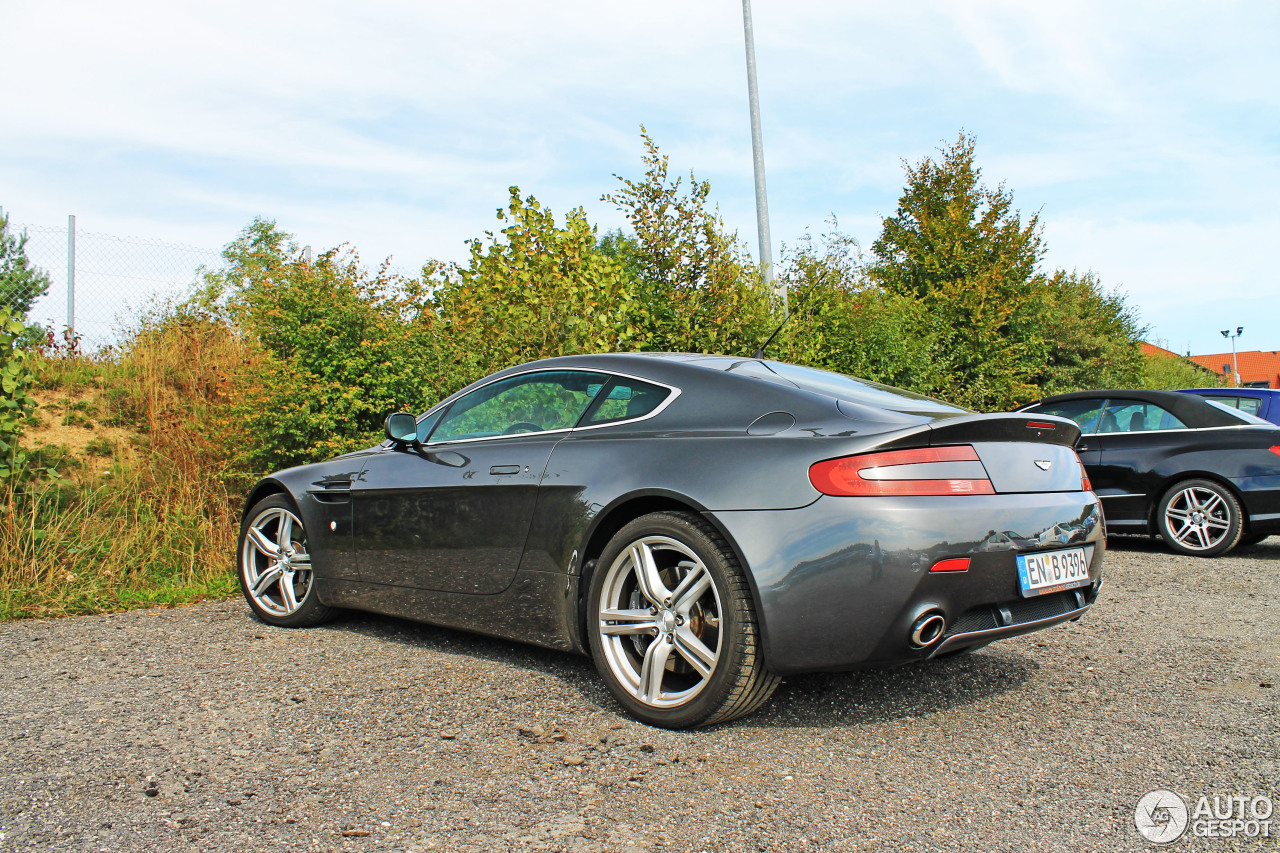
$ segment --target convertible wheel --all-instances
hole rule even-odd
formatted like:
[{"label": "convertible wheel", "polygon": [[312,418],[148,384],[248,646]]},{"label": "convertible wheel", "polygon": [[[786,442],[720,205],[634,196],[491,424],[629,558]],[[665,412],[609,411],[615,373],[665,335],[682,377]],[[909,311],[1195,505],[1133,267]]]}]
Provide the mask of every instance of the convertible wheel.
[{"label": "convertible wheel", "polygon": [[334,609],[321,604],[315,594],[311,558],[303,525],[291,501],[281,495],[273,495],[256,504],[246,516],[241,528],[239,549],[239,578],[246,599],[257,616],[270,624],[286,627],[304,627],[317,624],[332,617]]},{"label": "convertible wheel", "polygon": [[588,634],[593,658],[611,693],[633,716],[652,725],[674,728],[714,725],[751,713],[766,701],[781,680],[768,671],[761,653],[756,614],[746,578],[731,550],[711,525],[694,514],[666,512],[644,516],[624,526],[607,545],[598,562],[588,593]]},{"label": "convertible wheel", "polygon": [[1157,524],[1161,535],[1172,549],[1183,554],[1208,557],[1225,553],[1237,544],[1242,532],[1242,515],[1240,507],[1233,494],[1224,487],[1213,481],[1197,479],[1179,482],[1165,494],[1157,509]]}]

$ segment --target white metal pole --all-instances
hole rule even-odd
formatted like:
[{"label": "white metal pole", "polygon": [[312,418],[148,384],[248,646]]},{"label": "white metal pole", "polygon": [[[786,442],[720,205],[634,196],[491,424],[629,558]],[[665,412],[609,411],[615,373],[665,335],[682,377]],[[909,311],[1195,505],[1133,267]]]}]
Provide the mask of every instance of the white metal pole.
[{"label": "white metal pole", "polygon": [[74,339],[75,311],[75,215],[68,215],[67,292],[67,326],[69,339]]},{"label": "white metal pole", "polygon": [[1238,362],[1236,340],[1239,336],[1238,334],[1232,337],[1233,351],[1233,370],[1235,382],[1235,387],[1240,387],[1240,375],[1238,369]]},{"label": "white metal pole", "polygon": [[[750,115],[754,166],[754,176],[760,262],[767,283],[773,287],[775,280],[771,252],[771,242],[768,212],[763,148],[759,110],[753,31],[750,0],[743,0],[743,14]],[[785,315],[787,311],[787,293],[785,287],[779,289]]]}]

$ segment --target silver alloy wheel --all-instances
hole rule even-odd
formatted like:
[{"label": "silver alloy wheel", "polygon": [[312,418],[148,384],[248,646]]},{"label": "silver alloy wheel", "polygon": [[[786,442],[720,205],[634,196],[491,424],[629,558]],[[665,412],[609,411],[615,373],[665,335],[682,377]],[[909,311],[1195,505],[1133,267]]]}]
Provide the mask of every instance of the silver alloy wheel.
[{"label": "silver alloy wheel", "polygon": [[1165,528],[1178,544],[1191,551],[1206,551],[1220,544],[1229,535],[1232,526],[1231,507],[1223,497],[1212,489],[1196,486],[1188,486],[1175,493],[1165,506]]},{"label": "silver alloy wheel", "polygon": [[247,592],[261,609],[272,616],[281,617],[292,615],[306,600],[312,585],[311,560],[302,523],[292,512],[281,508],[268,508],[259,513],[248,526],[242,547],[241,568]]},{"label": "silver alloy wheel", "polygon": [[641,703],[657,708],[681,706],[702,691],[715,670],[722,643],[720,594],[706,565],[687,545],[666,536],[648,536],[632,542],[609,566],[603,583],[597,626],[605,658],[614,677]]}]

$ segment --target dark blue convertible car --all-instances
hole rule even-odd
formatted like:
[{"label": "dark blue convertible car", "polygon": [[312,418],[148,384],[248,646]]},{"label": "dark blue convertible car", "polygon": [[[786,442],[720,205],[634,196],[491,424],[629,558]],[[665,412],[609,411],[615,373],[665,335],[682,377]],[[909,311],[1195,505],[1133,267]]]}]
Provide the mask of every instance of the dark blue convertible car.
[{"label": "dark blue convertible car", "polygon": [[1265,388],[1241,387],[1217,387],[1213,388],[1181,389],[1179,393],[1194,394],[1264,419],[1280,426],[1280,390]]}]

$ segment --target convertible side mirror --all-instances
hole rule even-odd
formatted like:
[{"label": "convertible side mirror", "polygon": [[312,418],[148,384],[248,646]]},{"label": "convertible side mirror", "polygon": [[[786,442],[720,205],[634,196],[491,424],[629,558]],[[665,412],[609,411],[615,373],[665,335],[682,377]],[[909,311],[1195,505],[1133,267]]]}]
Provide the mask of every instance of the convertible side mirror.
[{"label": "convertible side mirror", "polygon": [[417,441],[418,433],[416,418],[411,414],[403,412],[397,412],[389,415],[385,422],[385,431],[387,438],[399,445],[413,444]]}]

